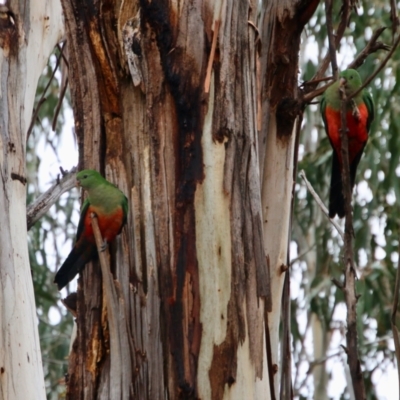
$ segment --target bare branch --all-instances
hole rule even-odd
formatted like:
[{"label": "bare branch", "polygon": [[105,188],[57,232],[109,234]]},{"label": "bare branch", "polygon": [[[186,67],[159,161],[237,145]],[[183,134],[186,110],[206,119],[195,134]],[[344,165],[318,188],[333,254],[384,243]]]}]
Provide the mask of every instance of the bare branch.
[{"label": "bare branch", "polygon": [[309,104],[314,98],[319,96],[324,93],[327,88],[332,85],[335,81],[334,80],[329,83],[311,92],[304,95],[302,99],[303,103],[307,103]]},{"label": "bare branch", "polygon": [[399,18],[397,14],[397,8],[396,1],[394,0],[390,0],[391,7],[390,18],[392,22],[392,32],[393,40],[394,42],[394,38],[397,32],[397,29],[399,25]]},{"label": "bare branch", "polygon": [[348,100],[355,97],[367,86],[368,86],[377,75],[385,66],[393,54],[400,42],[400,35],[399,35],[396,40],[393,46],[387,55],[384,59],[380,64],[376,71],[366,79],[362,86],[354,93],[350,96],[349,96]]},{"label": "bare branch", "polygon": [[342,188],[345,206],[345,214],[346,218],[345,223],[344,255],[345,271],[344,287],[343,288],[347,310],[347,330],[346,334],[348,361],[355,397],[356,400],[366,400],[365,387],[358,352],[357,323],[357,316],[356,311],[357,297],[355,285],[356,275],[354,263],[353,242],[354,233],[352,219],[350,173],[348,140],[346,118],[348,100],[346,96],[344,88],[340,91],[342,100],[341,111],[341,122],[340,135],[341,139],[342,177]]},{"label": "bare branch", "polygon": [[34,202],[27,207],[27,229],[29,230],[49,209],[60,197],[64,193],[70,190],[75,184],[76,166],[68,173],[63,174],[63,178],[61,180],[57,179],[57,182],[52,186],[44,193],[39,196]]},{"label": "bare branch", "polygon": [[[334,44],[336,50],[339,45],[344,33],[347,26],[350,18],[351,6],[351,1],[347,0],[344,0],[343,3],[341,20],[338,28],[335,35],[334,34],[335,39]],[[329,50],[324,58],[318,71],[311,80],[312,81],[323,77],[329,65],[331,59]]]},{"label": "bare branch", "polygon": [[332,278],[331,280],[332,282],[338,289],[343,290],[344,288],[343,283],[336,279],[337,278]]},{"label": "bare branch", "polygon": [[68,77],[67,77],[62,88],[61,89],[57,104],[56,109],[55,108],[52,124],[52,130],[55,131],[58,117],[66,91],[68,87]]},{"label": "bare branch", "polygon": [[334,40],[332,20],[332,0],[325,0],[325,4],[326,18],[328,36],[329,46],[329,54],[332,70],[334,81],[338,80],[338,69],[336,57],[336,45]]},{"label": "bare branch", "polygon": [[335,220],[329,218],[329,214],[328,210],[317,193],[316,192],[307,178],[304,170],[301,170],[299,174],[300,177],[302,178],[306,185],[309,191],[314,198],[317,204],[318,204],[322,211],[328,218],[333,226],[334,226],[344,242],[344,233],[340,226],[339,225]]},{"label": "bare branch", "polygon": [[[379,50],[383,50],[387,51],[391,50],[391,47],[381,42],[376,41],[382,33],[386,28],[382,27],[376,30],[370,40],[366,46],[347,68],[351,68],[356,69],[360,67],[364,62],[367,57],[371,54],[376,52]],[[309,103],[316,97],[322,94],[330,85],[334,83],[334,80],[328,84],[321,87],[310,92],[308,91],[317,85],[316,84],[324,80],[332,79],[330,77],[326,78],[321,78],[313,79],[302,84],[305,88],[305,93],[302,99],[303,103]],[[368,79],[368,83],[362,86],[361,91],[370,81]],[[373,77],[377,76],[375,74]]]},{"label": "bare branch", "polygon": [[364,62],[369,55],[378,51],[378,50],[382,50],[389,51],[391,47],[381,42],[376,41],[386,28],[381,26],[380,28],[376,29],[371,38],[365,47],[358,55],[353,61],[353,62],[349,64],[347,68],[358,69]]},{"label": "bare branch", "polygon": [[64,42],[62,48],[61,46],[60,54],[57,58],[55,67],[54,68],[51,76],[38,102],[35,110],[32,116],[31,122],[27,132],[26,139],[27,140],[28,140],[39,112],[40,108],[46,99],[45,96],[47,91],[50,86],[51,83],[60,64],[60,63],[62,56],[62,52],[64,48],[66,42]]}]

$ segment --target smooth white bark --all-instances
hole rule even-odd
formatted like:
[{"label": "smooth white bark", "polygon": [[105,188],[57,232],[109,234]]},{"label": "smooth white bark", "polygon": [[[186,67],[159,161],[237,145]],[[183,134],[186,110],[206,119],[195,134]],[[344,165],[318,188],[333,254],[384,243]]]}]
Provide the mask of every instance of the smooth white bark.
[{"label": "smooth white bark", "polygon": [[[230,214],[230,198],[223,190],[225,155],[225,145],[214,141],[212,137],[212,118],[214,111],[214,77],[212,75],[208,108],[203,129],[202,142],[205,177],[202,184],[197,187],[195,200],[197,248],[201,301],[200,315],[202,326],[202,338],[197,375],[198,379],[199,397],[203,399],[211,399],[210,372],[214,348],[226,340],[228,317],[228,305],[231,295],[232,265],[232,248]],[[257,368],[251,358],[250,351],[249,328],[246,322],[246,336],[244,342],[240,344],[237,350],[237,370],[236,381],[231,385],[225,385],[223,400],[255,399],[269,399],[268,367],[266,360],[266,346],[264,340],[262,349],[264,361],[262,379],[257,378]],[[264,306],[263,300],[259,299],[258,319],[262,322]],[[242,307],[246,315],[246,306]],[[248,321],[245,314],[244,319]]]},{"label": "smooth white bark", "polygon": [[205,173],[205,178],[202,184],[197,187],[195,200],[196,218],[197,252],[198,256],[200,292],[202,297],[200,316],[203,328],[201,349],[199,354],[198,377],[199,398],[211,398],[211,388],[209,378],[209,370],[212,362],[214,345],[219,345],[225,340],[228,320],[227,314],[228,304],[231,294],[231,247],[229,197],[223,193],[223,185],[225,154],[225,147],[223,143],[215,143],[212,138],[212,117],[214,109],[214,80],[211,81],[209,106],[203,129],[202,144],[204,157],[203,161]]},{"label": "smooth white bark", "polygon": [[[281,270],[287,263],[287,254],[289,239],[289,235],[293,178],[293,163],[295,136],[295,132],[288,138],[279,138],[276,123],[275,115],[271,112],[267,138],[262,195],[264,230],[264,244],[265,252],[270,264],[271,278],[272,311],[268,319],[270,334],[272,358],[273,364],[280,365],[278,358],[279,328],[281,313],[281,302],[284,279],[285,274]],[[275,392],[278,394],[280,370],[274,377]]]},{"label": "smooth white bark", "polygon": [[10,48],[0,48],[0,202],[2,209],[0,217],[0,399],[9,400],[45,399],[45,389],[37,326],[36,311],[27,246],[25,170],[26,133],[30,123],[38,79],[52,50],[63,34],[63,29],[61,5],[58,1],[33,0],[20,9],[17,1],[12,1],[9,7],[15,16],[16,40],[10,43]]}]

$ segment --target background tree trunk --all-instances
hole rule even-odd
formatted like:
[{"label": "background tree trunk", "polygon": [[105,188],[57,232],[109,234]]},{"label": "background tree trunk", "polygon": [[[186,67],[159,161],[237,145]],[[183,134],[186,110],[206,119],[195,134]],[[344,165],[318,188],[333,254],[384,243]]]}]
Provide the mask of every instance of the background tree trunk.
[{"label": "background tree trunk", "polygon": [[8,400],[33,399],[45,399],[45,391],[42,364],[38,337],[36,311],[27,247],[25,154],[26,150],[26,133],[30,124],[38,79],[54,47],[63,34],[63,28],[60,2],[54,1],[32,1],[24,3],[12,1],[6,6],[0,4],[0,182],[0,202],[2,209],[0,216],[0,305],[0,399]]},{"label": "background tree trunk", "polygon": [[[301,34],[304,26],[317,7],[318,1],[312,0],[304,2],[295,1],[285,2],[277,1],[263,2],[261,18],[261,41],[264,45],[261,60],[262,83],[260,88],[262,121],[260,136],[260,162],[262,193],[264,244],[265,253],[271,269],[271,286],[272,308],[268,318],[268,323],[271,347],[271,360],[270,365],[271,373],[275,373],[274,386],[276,394],[279,385],[282,368],[278,368],[279,328],[281,313],[281,302],[285,273],[289,268],[288,249],[290,240],[291,214],[294,186],[294,170],[297,160],[297,145],[303,107],[298,90],[297,76]],[[288,354],[282,354],[281,367],[286,363],[290,366],[290,346]],[[288,388],[283,398],[292,398]]]},{"label": "background tree trunk", "polygon": [[[288,2],[286,12],[278,0],[262,6],[262,36],[257,30],[258,3],[247,0],[223,3],[211,1],[174,2],[152,1],[128,3],[67,1],[63,2],[68,42],[71,90],[82,167],[100,169],[129,196],[130,212],[128,226],[112,248],[112,268],[119,300],[115,302],[122,319],[117,333],[108,330],[98,265],[86,267],[79,282],[77,310],[78,335],[70,358],[68,392],[69,399],[109,398],[114,385],[119,385],[118,397],[148,399],[171,398],[235,399],[272,397],[269,381],[277,364],[278,330],[280,315],[283,270],[281,266],[287,264],[295,144],[294,125],[298,113],[297,74],[300,33],[319,1]],[[125,377],[113,381],[113,355],[109,353],[109,335],[118,335],[122,355],[121,362]],[[271,299],[269,265],[274,279]],[[272,356],[272,363],[267,364],[267,347]],[[267,310],[270,325],[264,324]]]}]

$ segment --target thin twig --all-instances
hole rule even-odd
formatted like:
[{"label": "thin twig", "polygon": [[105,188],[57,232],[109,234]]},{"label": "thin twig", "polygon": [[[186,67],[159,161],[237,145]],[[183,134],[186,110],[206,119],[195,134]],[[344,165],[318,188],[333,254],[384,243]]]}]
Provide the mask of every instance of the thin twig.
[{"label": "thin twig", "polygon": [[333,77],[331,76],[327,76],[329,77],[324,77],[311,81],[305,81],[299,86],[300,88],[305,87],[309,85],[314,85],[314,84],[327,81],[332,80]]},{"label": "thin twig", "polygon": [[387,27],[381,27],[376,29],[371,38],[367,44],[364,48],[357,56],[348,66],[347,68],[352,69],[358,69],[364,62],[369,55],[378,51],[378,50],[382,50],[389,51],[391,47],[381,42],[377,41],[380,36]]},{"label": "thin twig", "polygon": [[[377,42],[377,40],[382,33],[386,28],[382,27],[376,30],[371,38],[365,47],[355,59],[349,64],[347,68],[356,69],[363,64],[366,58],[371,54],[380,50],[384,50],[388,51],[391,50],[391,47],[381,42]],[[316,97],[322,94],[330,85],[334,83],[333,81],[326,85],[310,92],[308,90],[309,87],[313,87],[322,80],[330,79],[328,78],[320,78],[316,79],[314,78],[306,82],[301,85],[305,87],[305,93],[302,99],[304,103],[309,103]],[[367,85],[363,85],[363,89],[364,87]]]},{"label": "thin twig", "polygon": [[390,0],[391,8],[390,17],[392,24],[392,37],[394,42],[394,38],[397,32],[397,29],[399,25],[399,19],[397,15],[397,5],[395,0]]},{"label": "thin twig", "polygon": [[357,316],[356,311],[357,297],[355,283],[356,279],[356,275],[354,263],[353,242],[353,238],[354,234],[352,217],[351,198],[350,168],[349,163],[349,153],[346,116],[348,102],[344,88],[340,92],[342,100],[341,109],[341,126],[340,130],[342,167],[341,171],[342,179],[342,188],[345,206],[345,214],[346,218],[345,223],[344,255],[345,271],[344,287],[343,288],[347,310],[347,315],[346,319],[347,325],[346,339],[347,343],[348,360],[355,398],[357,400],[366,400],[365,387],[358,352],[357,323]]},{"label": "thin twig", "polygon": [[[343,3],[341,20],[338,28],[335,35],[334,34],[335,39],[334,44],[336,50],[339,45],[344,33],[349,21],[351,8],[349,0],[344,0]],[[325,73],[328,67],[331,60],[330,56],[330,52],[328,51],[321,63],[318,71],[310,81],[321,78]]]},{"label": "thin twig", "polygon": [[68,76],[65,81],[64,85],[61,90],[58,100],[56,108],[54,112],[54,114],[52,124],[52,130],[55,131],[58,117],[62,104],[68,85]]},{"label": "thin twig", "polygon": [[324,204],[319,196],[316,192],[307,178],[304,170],[299,171],[299,176],[302,178],[306,185],[309,191],[314,198],[316,202],[319,206],[324,214],[326,215],[341,237],[344,242],[344,233],[339,224],[334,220],[329,218],[329,213],[327,208]]},{"label": "thin twig", "polygon": [[33,112],[30,125],[27,132],[26,140],[27,142],[33,129],[34,125],[35,122],[38,117],[39,112],[42,105],[47,99],[42,95],[33,111]]},{"label": "thin twig", "polygon": [[[371,54],[375,53],[379,50],[384,50],[386,51],[393,50],[391,47],[381,42],[377,42],[377,40],[382,33],[386,28],[382,27],[376,30],[371,38],[365,47],[347,68],[356,69],[362,65],[367,57]],[[333,81],[326,85],[310,92],[309,90],[316,86],[321,80],[331,79],[329,78],[314,78],[302,84],[305,88],[303,97],[302,101],[309,104],[314,98],[322,94],[330,85],[334,83]],[[361,89],[367,86],[364,84]]]},{"label": "thin twig", "polygon": [[332,70],[334,81],[336,81],[338,77],[338,67],[336,57],[336,47],[334,39],[333,31],[332,18],[332,0],[325,0],[325,5],[326,19],[328,36],[329,46],[329,53]]},{"label": "thin twig", "polygon": [[67,57],[65,55],[63,49],[64,51],[64,47],[66,43],[67,42],[64,42],[62,47],[61,48],[60,44],[55,45],[60,52],[60,54],[67,67],[68,69],[69,67],[69,63]]},{"label": "thin twig", "polygon": [[29,230],[49,209],[60,197],[64,193],[68,191],[73,188],[75,183],[75,179],[76,167],[73,167],[70,172],[65,174],[60,181],[57,177],[57,182],[53,185],[45,192],[40,195],[34,202],[27,207],[27,229]]},{"label": "thin twig", "polygon": [[339,352],[333,353],[322,358],[310,361],[309,362],[309,368],[307,374],[311,373],[314,368],[315,367],[319,365],[323,364],[328,360],[335,357],[340,356],[342,353],[342,351],[337,351]]},{"label": "thin twig", "polygon": [[65,45],[65,41],[60,51],[60,55],[57,57],[56,64],[51,75],[47,84],[38,102],[34,113],[32,117],[30,125],[27,132],[26,140],[28,140],[32,130],[41,106],[44,102],[46,100],[45,96],[47,91],[50,86],[51,83],[60,64],[63,49]]},{"label": "thin twig", "polygon": [[349,96],[348,100],[355,97],[367,86],[368,86],[377,75],[385,66],[393,54],[400,42],[400,35],[399,35],[396,40],[391,49],[384,59],[380,64],[376,71],[366,79],[362,86],[354,93],[350,96]]},{"label": "thin twig", "polygon": [[[393,338],[395,347],[395,351],[397,364],[398,380],[399,394],[400,392],[400,344],[399,333],[398,329],[396,325],[396,317],[398,306],[399,299],[400,281],[400,258],[399,258],[397,267],[393,301],[391,319],[391,325],[393,334]],[[399,246],[399,255],[400,253],[400,244]]]},{"label": "thin twig", "polygon": [[326,89],[332,85],[335,81],[333,79],[331,82],[311,92],[305,94],[302,98],[303,103],[308,104],[316,97],[317,97],[324,93]]}]

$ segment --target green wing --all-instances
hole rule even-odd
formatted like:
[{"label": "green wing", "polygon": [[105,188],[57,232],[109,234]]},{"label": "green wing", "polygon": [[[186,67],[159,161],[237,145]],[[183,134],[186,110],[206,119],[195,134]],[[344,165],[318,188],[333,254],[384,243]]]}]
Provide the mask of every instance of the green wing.
[{"label": "green wing", "polygon": [[367,129],[368,132],[371,124],[374,118],[374,113],[375,115],[374,108],[374,104],[373,99],[369,91],[365,90],[363,92],[363,101],[366,105],[368,110]]},{"label": "green wing", "polygon": [[86,214],[90,204],[88,199],[86,199],[83,204],[81,209],[80,218],[77,231],[76,238],[76,242],[78,241],[83,231],[84,227],[84,222]]},{"label": "green wing", "polygon": [[326,110],[326,99],[325,94],[324,94],[321,100],[320,105],[320,113],[321,113],[325,128],[327,129],[327,123],[325,114]]}]

